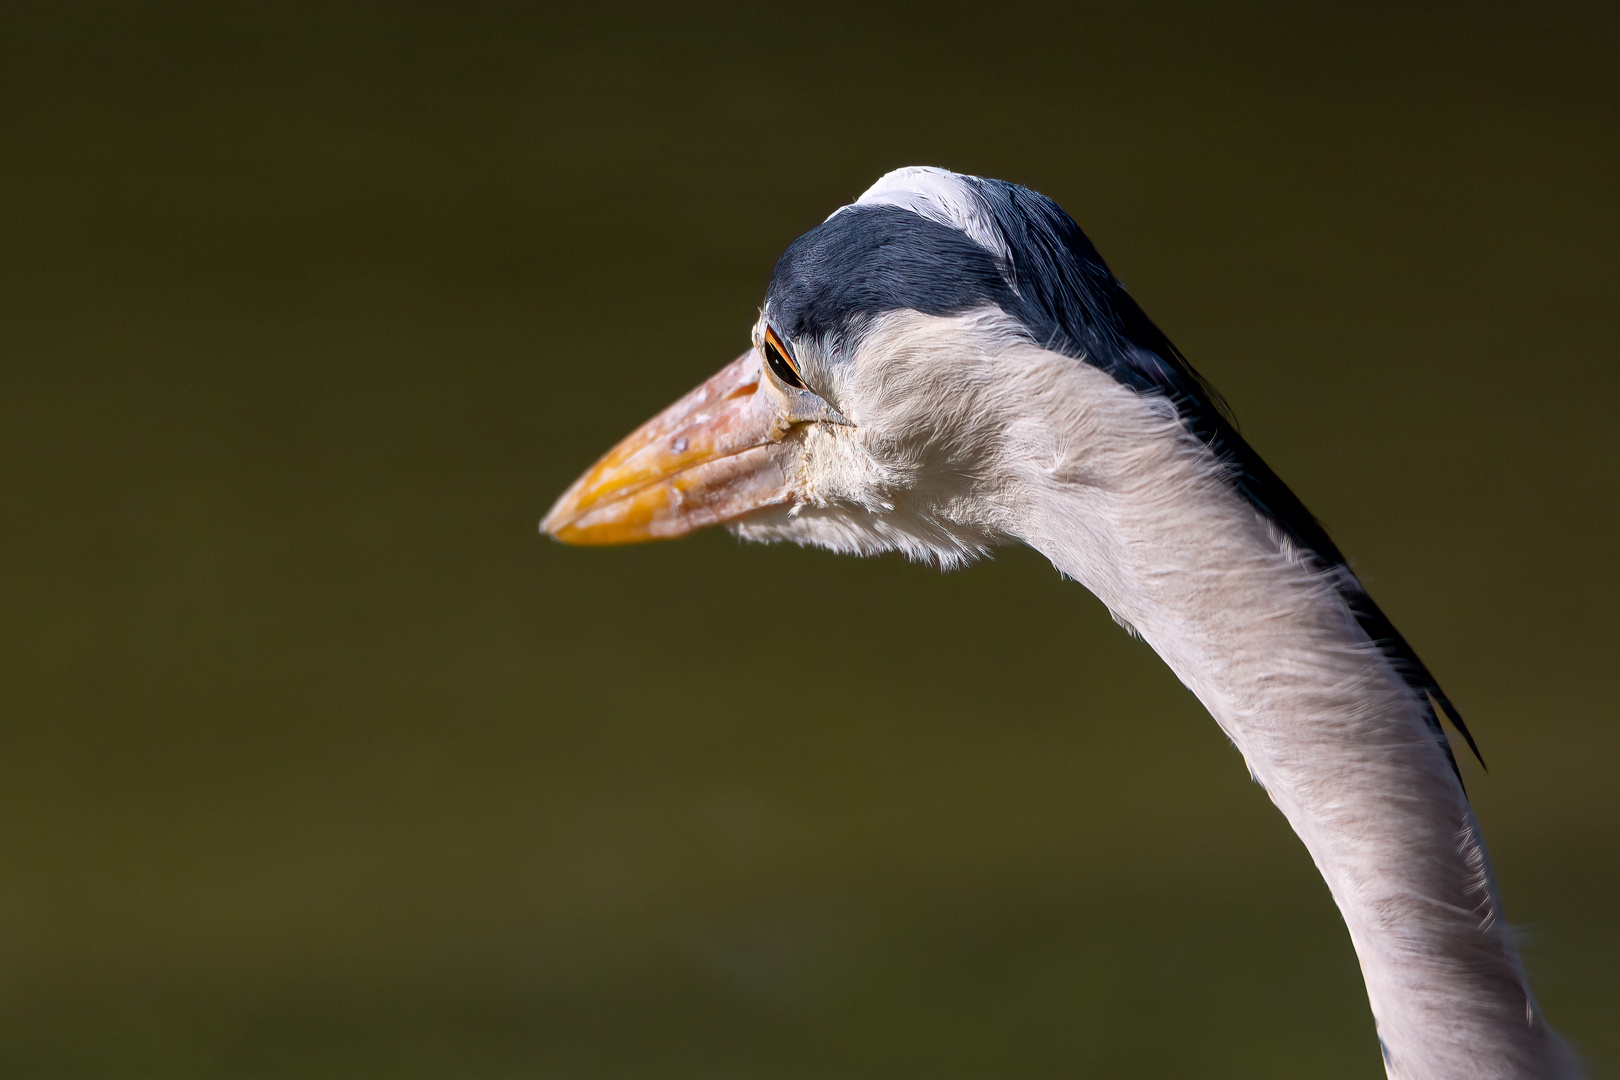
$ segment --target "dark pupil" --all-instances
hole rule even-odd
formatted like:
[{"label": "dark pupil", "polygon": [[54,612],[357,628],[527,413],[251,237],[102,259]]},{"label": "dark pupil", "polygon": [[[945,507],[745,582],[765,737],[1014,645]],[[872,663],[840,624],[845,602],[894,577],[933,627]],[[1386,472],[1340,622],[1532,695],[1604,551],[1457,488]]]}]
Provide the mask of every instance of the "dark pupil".
[{"label": "dark pupil", "polygon": [[765,356],[774,374],[783,382],[790,386],[805,389],[805,385],[772,342],[767,340],[765,344]]}]

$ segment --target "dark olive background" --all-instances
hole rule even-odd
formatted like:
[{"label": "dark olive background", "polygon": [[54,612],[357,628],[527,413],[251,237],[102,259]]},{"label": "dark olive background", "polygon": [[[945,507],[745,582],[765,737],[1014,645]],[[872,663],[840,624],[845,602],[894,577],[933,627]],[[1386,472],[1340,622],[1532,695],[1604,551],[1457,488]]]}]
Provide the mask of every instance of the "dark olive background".
[{"label": "dark olive background", "polygon": [[1615,8],[1057,7],[936,4],[554,9],[530,5],[8,5],[0,19],[0,448],[5,506],[0,532],[0,1074],[21,1077],[1374,1077],[1382,1074],[1354,955],[1310,861],[1197,702],[1091,598],[1026,550],[945,578],[905,563],[738,544],[721,532],[634,550],[567,550],[537,536],[534,523],[567,482],[620,435],[740,351],[775,257],[791,239],[894,166],[927,162],[1026,182],[1065,204],[1164,328],[1232,400],[1253,442],[1317,511],[1472,722],[1493,772],[1467,771],[1545,1009],[1602,1074],[1620,1064],[1620,736],[1614,731],[1620,157]]}]

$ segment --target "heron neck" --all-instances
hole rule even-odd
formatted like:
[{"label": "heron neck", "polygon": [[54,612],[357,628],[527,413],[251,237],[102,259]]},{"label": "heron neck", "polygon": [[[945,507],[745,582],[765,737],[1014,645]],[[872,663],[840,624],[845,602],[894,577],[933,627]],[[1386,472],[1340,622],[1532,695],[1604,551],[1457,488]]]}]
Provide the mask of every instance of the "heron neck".
[{"label": "heron neck", "polygon": [[1052,406],[1045,435],[1055,441],[1007,486],[1014,535],[1047,555],[1059,570],[1083,583],[1156,651],[1213,715],[1310,852],[1343,914],[1362,968],[1389,1075],[1400,1080],[1569,1077],[1577,1073],[1561,1041],[1544,1023],[1524,980],[1476,819],[1418,698],[1364,633],[1331,581],[1307,562],[1230,484],[1205,448],[1191,441],[1161,403],[1121,388],[1100,371],[1071,363],[1065,374],[1077,399]]}]

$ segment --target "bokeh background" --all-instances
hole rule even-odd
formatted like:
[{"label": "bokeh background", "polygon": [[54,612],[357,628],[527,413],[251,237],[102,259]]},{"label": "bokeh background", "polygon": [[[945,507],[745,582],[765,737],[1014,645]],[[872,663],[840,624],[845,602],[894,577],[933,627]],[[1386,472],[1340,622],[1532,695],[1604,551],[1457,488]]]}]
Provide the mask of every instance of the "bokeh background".
[{"label": "bokeh background", "polygon": [[722,532],[640,549],[570,551],[538,537],[534,523],[569,480],[620,435],[741,350],[774,259],[789,241],[892,167],[923,162],[1022,181],[1065,204],[1166,331],[1230,398],[1253,441],[1325,521],[1471,721],[1493,770],[1464,764],[1545,1009],[1602,1076],[1620,1066],[1620,735],[1616,731],[1616,342],[1620,337],[1615,7],[938,4],[907,6],[399,4],[5,5],[0,30],[0,1073],[21,1078],[1376,1077],[1382,1073],[1353,951],[1307,856],[1192,697],[1090,597],[1024,550],[945,578],[899,561],[740,545]]}]

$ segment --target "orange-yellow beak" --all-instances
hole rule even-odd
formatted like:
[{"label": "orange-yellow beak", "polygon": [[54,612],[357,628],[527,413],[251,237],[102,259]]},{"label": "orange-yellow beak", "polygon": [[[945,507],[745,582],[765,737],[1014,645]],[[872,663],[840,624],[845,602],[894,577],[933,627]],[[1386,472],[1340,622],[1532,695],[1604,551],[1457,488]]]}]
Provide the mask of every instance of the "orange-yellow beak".
[{"label": "orange-yellow beak", "polygon": [[771,452],[782,436],[780,414],[769,395],[759,392],[762,359],[751,349],[621,441],[564,492],[541,523],[541,529],[562,542],[579,545],[612,545],[671,538],[742,516],[753,510],[792,501],[792,493]]}]

